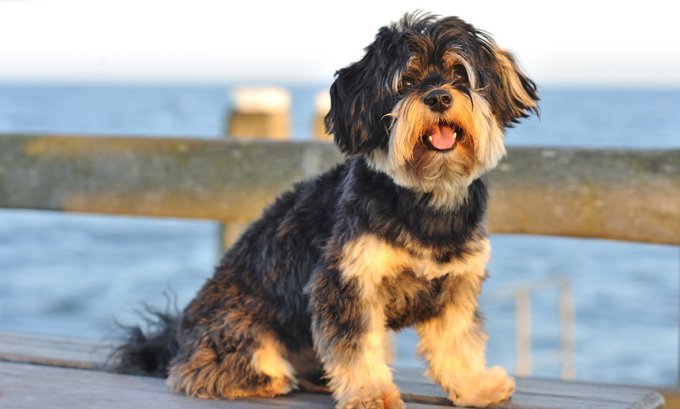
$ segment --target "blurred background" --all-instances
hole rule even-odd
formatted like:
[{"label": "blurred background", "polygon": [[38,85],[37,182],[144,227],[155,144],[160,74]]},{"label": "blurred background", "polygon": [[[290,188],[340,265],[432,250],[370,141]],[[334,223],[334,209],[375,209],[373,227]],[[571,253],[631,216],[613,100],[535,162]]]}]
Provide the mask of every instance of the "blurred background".
[{"label": "blurred background", "polygon": [[[234,105],[234,91],[245,86],[278,86],[290,94],[291,139],[312,139],[318,94],[328,89],[336,70],[360,58],[379,27],[414,9],[459,16],[494,35],[500,45],[516,53],[527,73],[540,85],[542,116],[525,122],[505,135],[508,146],[559,146],[601,148],[680,148],[680,31],[671,2],[652,0],[635,7],[612,1],[533,2],[529,1],[308,2],[140,1],[0,1],[0,133],[39,133],[224,138],[226,118]],[[582,380],[673,386],[678,378],[678,296],[679,256],[678,247],[606,241],[511,235],[492,237],[493,255],[482,303],[490,335],[489,362],[527,373],[516,365],[517,289],[529,289],[531,344],[534,376],[552,377],[564,376],[560,340],[568,330],[559,320],[561,288],[563,297],[574,296],[573,342],[566,353],[574,358],[570,376]],[[96,339],[119,337],[114,320],[133,324],[141,302],[164,307],[163,291],[174,291],[181,308],[209,276],[220,254],[218,226],[211,222],[161,219],[92,216],[0,209],[0,330]],[[416,337],[410,330],[396,335],[397,366],[421,366],[414,353]]]}]

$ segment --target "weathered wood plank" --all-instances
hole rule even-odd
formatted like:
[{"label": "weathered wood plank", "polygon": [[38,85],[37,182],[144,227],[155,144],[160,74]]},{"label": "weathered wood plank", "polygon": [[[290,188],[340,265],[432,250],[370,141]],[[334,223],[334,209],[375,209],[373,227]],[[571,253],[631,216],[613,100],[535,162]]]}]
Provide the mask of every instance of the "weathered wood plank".
[{"label": "weathered wood plank", "polygon": [[[0,361],[70,368],[104,370],[110,352],[117,343],[112,341],[93,341],[23,334],[0,332]],[[411,402],[428,402],[428,398],[410,394],[408,397]],[[429,401],[433,402],[446,403],[446,399],[443,397]],[[420,377],[419,373],[416,378]]]},{"label": "weathered wood plank", "polygon": [[236,402],[226,402],[191,399],[185,396],[170,393],[162,379],[136,376],[125,376],[87,370],[58,368],[12,363],[0,363],[0,407],[16,409],[32,409],[49,408],[56,409],[99,408],[103,409],[136,408],[152,408],[177,409],[194,408],[198,409],[229,408],[265,408],[269,407],[290,408],[328,408],[331,404],[330,397],[313,395],[297,394],[283,399],[269,400],[244,400]]},{"label": "weathered wood plank", "polygon": [[[511,409],[528,408],[658,408],[663,407],[663,399],[656,393],[643,388],[613,385],[606,385],[550,380],[518,378],[517,383],[517,392],[511,401],[498,407]],[[101,368],[108,354],[107,346],[115,343],[107,343],[13,334],[0,333],[0,361],[11,361],[25,364],[16,366],[10,366],[5,375],[18,379],[9,386],[21,389],[17,384],[26,379],[26,373],[35,373],[37,365],[25,365],[29,362],[42,365],[53,365],[74,368]],[[451,406],[443,391],[422,375],[422,370],[410,368],[395,368],[394,378],[410,408],[424,407]],[[58,378],[78,385],[77,377],[84,377],[101,382],[101,387],[113,382],[122,388],[133,389],[133,394],[150,390],[155,393],[168,393],[161,379],[151,381],[145,377],[126,377],[118,378],[111,373],[102,378],[97,370],[87,372],[64,372]],[[269,405],[288,405],[301,399],[305,404],[310,401],[329,405],[329,398],[308,394],[295,394],[282,400],[264,401]],[[52,373],[53,368],[45,367],[46,374]],[[4,367],[0,363],[0,378]],[[0,391],[4,388],[0,380]],[[96,406],[104,408],[108,406]]]},{"label": "weathered wood plank", "polygon": [[33,363],[37,364],[55,366],[88,369],[102,368],[112,349],[119,343],[112,341],[94,341],[45,336],[0,332],[0,361]]},{"label": "weathered wood plank", "polygon": [[[657,393],[644,388],[609,384],[597,384],[580,382],[545,379],[523,378],[517,378],[517,391],[510,402],[500,405],[503,408],[554,408],[627,407],[636,407],[629,405],[641,404],[656,408],[663,407],[663,399]],[[394,378],[404,394],[416,396],[419,402],[429,401],[424,397],[430,397],[429,402],[443,405],[447,401],[444,393],[440,388],[422,375],[422,371],[414,368],[397,368],[394,373]]]},{"label": "weathered wood plank", "polygon": [[[0,362],[0,407],[19,409],[34,409],[48,407],[56,409],[67,408],[99,408],[103,409],[118,408],[263,408],[267,407],[288,408],[332,408],[333,404],[330,396],[297,392],[287,396],[274,399],[253,399],[234,401],[208,401],[192,399],[170,392],[162,379],[146,377],[122,375],[80,369],[51,367],[26,364]],[[596,386],[554,381],[534,381],[533,388],[540,388],[540,392],[525,392],[526,383],[532,381],[519,379],[518,390],[512,400],[496,407],[507,409],[537,409],[596,408],[621,409],[625,408],[654,409],[663,407],[663,400],[658,394],[642,389],[603,385]],[[405,398],[416,396],[421,402],[409,402],[409,408],[424,409],[442,408],[451,406],[443,397],[442,393],[432,385],[416,383],[397,377],[397,382]],[[434,392],[429,403],[423,403],[423,392]]]},{"label": "weathered wood plank", "polygon": [[257,217],[265,204],[294,182],[318,173],[340,160],[339,154],[324,143],[308,143],[303,145],[265,141],[241,141],[170,139],[82,137],[32,137],[5,135],[0,138],[0,207],[171,217],[181,217],[236,221],[246,221]]},{"label": "weathered wood plank", "polygon": [[[248,399],[233,401],[215,401],[194,399],[170,392],[162,379],[147,377],[111,374],[103,372],[32,365],[26,364],[0,362],[0,407],[16,409],[70,409],[87,408],[91,409],[148,408],[181,409],[194,408],[199,409],[256,408],[333,408],[331,396],[298,392],[274,399]],[[418,409],[436,409],[444,406],[413,403],[408,407]]]},{"label": "weathered wood plank", "polygon": [[[118,343],[111,341],[94,341],[22,334],[0,332],[0,361],[70,368],[104,370],[110,352]],[[431,402],[447,403],[446,399],[442,397],[433,401],[425,397],[410,394],[408,399],[412,402]],[[420,379],[420,373],[415,377]]]},{"label": "weathered wood plank", "polygon": [[491,176],[490,225],[492,231],[498,233],[518,233],[614,239],[656,243],[680,244],[680,150],[613,150],[529,148],[509,149],[508,157]]},{"label": "weathered wood plank", "polygon": [[[262,208],[293,183],[327,169],[343,159],[332,145],[320,142],[289,142],[97,137],[1,135],[0,140],[0,207],[147,216],[200,218],[231,222],[249,221],[259,216]],[[512,148],[504,162],[491,176],[490,228],[492,232],[603,238],[658,243],[680,244],[680,150],[655,151]]]}]

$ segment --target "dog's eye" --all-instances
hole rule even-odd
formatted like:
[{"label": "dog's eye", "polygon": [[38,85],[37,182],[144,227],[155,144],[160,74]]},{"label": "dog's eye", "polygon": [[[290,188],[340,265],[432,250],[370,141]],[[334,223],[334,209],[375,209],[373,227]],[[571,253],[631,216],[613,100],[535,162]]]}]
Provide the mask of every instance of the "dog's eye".
[{"label": "dog's eye", "polygon": [[399,86],[399,90],[402,91],[404,90],[412,87],[414,83],[412,79],[408,77],[404,77],[400,82]]},{"label": "dog's eye", "polygon": [[468,83],[468,77],[467,72],[465,68],[462,64],[458,64],[453,67],[452,72],[453,70],[453,82],[456,83]]}]

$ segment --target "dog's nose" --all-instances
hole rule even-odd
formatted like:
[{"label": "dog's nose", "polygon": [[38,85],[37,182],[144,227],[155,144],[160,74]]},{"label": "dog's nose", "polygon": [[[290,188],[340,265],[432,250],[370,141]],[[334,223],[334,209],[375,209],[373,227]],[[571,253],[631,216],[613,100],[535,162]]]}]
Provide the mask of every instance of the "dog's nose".
[{"label": "dog's nose", "polygon": [[445,90],[438,89],[432,91],[425,95],[423,99],[424,104],[428,106],[432,111],[439,112],[443,112],[451,106],[452,102],[452,96]]}]

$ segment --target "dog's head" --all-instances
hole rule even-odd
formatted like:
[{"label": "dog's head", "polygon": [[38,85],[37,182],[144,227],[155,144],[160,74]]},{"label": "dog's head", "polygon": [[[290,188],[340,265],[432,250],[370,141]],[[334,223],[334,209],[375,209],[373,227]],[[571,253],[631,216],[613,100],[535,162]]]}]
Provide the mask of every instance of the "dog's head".
[{"label": "dog's head", "polygon": [[434,204],[445,205],[452,198],[445,193],[456,191],[495,166],[504,155],[503,129],[532,112],[538,113],[536,85],[521,72],[511,54],[498,48],[489,35],[456,17],[440,18],[432,14],[406,14],[398,23],[381,28],[361,60],[338,71],[331,89],[331,109],[325,120],[328,132],[332,134],[338,147],[347,155],[363,154],[371,167],[390,175],[396,184],[421,192],[434,194]]}]

